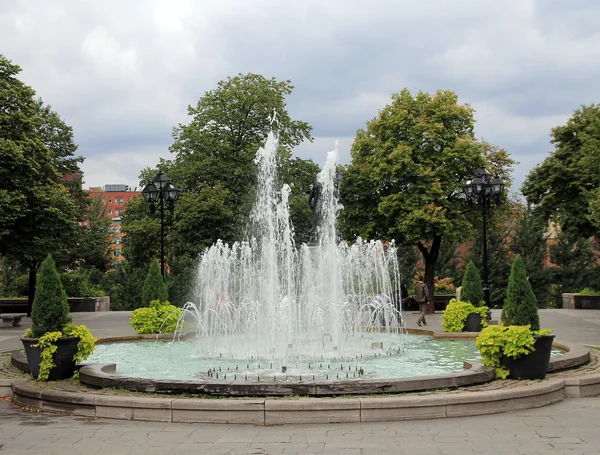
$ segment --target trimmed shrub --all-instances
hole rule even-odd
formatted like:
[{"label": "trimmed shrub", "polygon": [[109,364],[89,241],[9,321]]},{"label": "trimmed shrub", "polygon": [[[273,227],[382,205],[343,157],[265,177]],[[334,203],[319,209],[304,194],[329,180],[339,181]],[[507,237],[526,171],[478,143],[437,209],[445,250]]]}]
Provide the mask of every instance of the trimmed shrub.
[{"label": "trimmed shrub", "polygon": [[31,333],[33,338],[37,338],[48,332],[61,332],[64,326],[71,321],[67,297],[53,259],[49,254],[42,264],[37,278],[35,294],[31,314],[32,324]]},{"label": "trimmed shrub", "polygon": [[520,255],[516,255],[511,266],[511,272],[507,289],[507,293],[502,312],[501,318],[504,325],[517,325],[521,326],[530,325],[532,331],[536,331],[540,329],[538,309],[535,296],[531,286],[527,279],[522,259]]},{"label": "trimmed shrub", "polygon": [[93,286],[90,282],[86,274],[82,273],[76,273],[72,272],[70,273],[63,273],[61,276],[61,280],[65,289],[67,297],[100,297],[106,295],[103,291],[97,287]]},{"label": "trimmed shrub", "polygon": [[179,320],[182,310],[166,301],[153,300],[148,308],[140,308],[133,311],[130,322],[136,333],[141,334],[172,333],[178,328],[177,324]]},{"label": "trimmed shrub", "polygon": [[478,307],[483,305],[484,291],[479,273],[473,261],[469,261],[462,282],[462,286],[460,296],[462,302],[471,302],[474,306]]},{"label": "trimmed shrub", "polygon": [[142,291],[142,296],[141,307],[147,307],[152,300],[166,301],[168,298],[168,292],[166,284],[163,281],[160,271],[158,259],[154,258],[150,265],[149,272],[145,280]]}]

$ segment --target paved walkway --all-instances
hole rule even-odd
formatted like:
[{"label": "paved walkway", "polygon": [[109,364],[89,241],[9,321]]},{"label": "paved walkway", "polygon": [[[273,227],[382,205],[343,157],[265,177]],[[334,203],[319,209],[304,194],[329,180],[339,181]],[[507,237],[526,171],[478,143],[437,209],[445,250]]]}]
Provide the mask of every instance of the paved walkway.
[{"label": "paved walkway", "polygon": [[190,454],[332,454],[349,455],[360,454],[373,455],[394,454],[425,455],[508,454],[541,455],[563,454],[580,455],[600,454],[600,398],[570,399],[554,405],[531,410],[486,416],[420,421],[361,424],[337,424],[257,427],[237,425],[186,424],[100,420],[14,411],[10,404],[0,402],[0,454],[43,455],[72,453],[117,455]]},{"label": "paved walkway", "polygon": [[[71,452],[89,454],[195,454],[366,454],[468,454],[472,453],[540,455],[545,454],[600,455],[600,398],[569,399],[557,404],[537,409],[486,416],[405,422],[254,427],[246,425],[185,424],[104,420],[29,412],[15,408],[7,401],[0,401],[0,454],[47,454]],[[542,310],[540,314],[543,327],[552,328],[559,339],[600,346],[600,311],[587,310]],[[96,336],[102,337],[134,334],[128,323],[129,313],[78,313],[73,315],[74,322],[88,325]],[[19,339],[30,319],[24,319],[23,328],[0,328],[0,350],[22,348]],[[428,316],[428,329],[440,330],[441,314]],[[406,314],[408,326],[416,328],[416,314]]]}]

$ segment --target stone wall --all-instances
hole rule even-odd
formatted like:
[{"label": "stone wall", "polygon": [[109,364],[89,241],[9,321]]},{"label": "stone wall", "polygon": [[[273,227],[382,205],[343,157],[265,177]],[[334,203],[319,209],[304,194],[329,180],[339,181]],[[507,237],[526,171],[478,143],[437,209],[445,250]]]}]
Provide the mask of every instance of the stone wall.
[{"label": "stone wall", "polygon": [[[103,297],[93,297],[71,298],[67,298],[71,313],[72,312],[87,312],[110,311],[110,296],[105,296]],[[0,313],[27,313],[27,298],[2,298],[0,301]]]},{"label": "stone wall", "polygon": [[600,295],[585,294],[567,293],[562,293],[563,303],[563,308],[568,309],[600,309]]}]

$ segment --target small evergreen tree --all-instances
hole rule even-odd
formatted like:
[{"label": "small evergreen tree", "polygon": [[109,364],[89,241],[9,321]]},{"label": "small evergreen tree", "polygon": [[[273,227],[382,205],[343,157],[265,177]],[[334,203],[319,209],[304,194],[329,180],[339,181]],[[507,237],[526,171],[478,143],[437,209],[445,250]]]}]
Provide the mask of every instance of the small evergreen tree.
[{"label": "small evergreen tree", "polygon": [[51,255],[48,255],[41,265],[39,276],[37,280],[36,290],[31,312],[32,324],[32,334],[33,338],[37,338],[48,332],[62,331],[63,327],[71,321],[67,297],[53,259]]},{"label": "small evergreen tree", "polygon": [[479,273],[473,261],[469,261],[463,279],[461,293],[460,295],[461,301],[470,302],[477,307],[481,306],[484,298],[484,291]]},{"label": "small evergreen tree", "polygon": [[532,330],[536,331],[540,329],[538,309],[535,296],[532,289],[531,285],[527,279],[522,259],[520,255],[516,255],[512,264],[507,291],[507,295],[505,300],[501,318],[504,325],[530,325]]},{"label": "small evergreen tree", "polygon": [[149,272],[143,285],[142,294],[141,307],[147,307],[153,299],[163,301],[168,300],[168,292],[166,284],[163,281],[160,271],[158,259],[154,258],[151,262]]}]

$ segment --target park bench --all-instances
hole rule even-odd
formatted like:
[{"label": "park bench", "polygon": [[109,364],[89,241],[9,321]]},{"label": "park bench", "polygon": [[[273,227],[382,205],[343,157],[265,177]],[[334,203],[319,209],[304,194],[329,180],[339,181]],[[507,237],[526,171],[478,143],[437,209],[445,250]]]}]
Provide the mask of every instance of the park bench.
[{"label": "park bench", "polygon": [[3,322],[4,323],[4,327],[19,327],[21,323],[21,319],[27,315],[25,313],[19,314],[4,314],[0,313],[0,318]]}]

